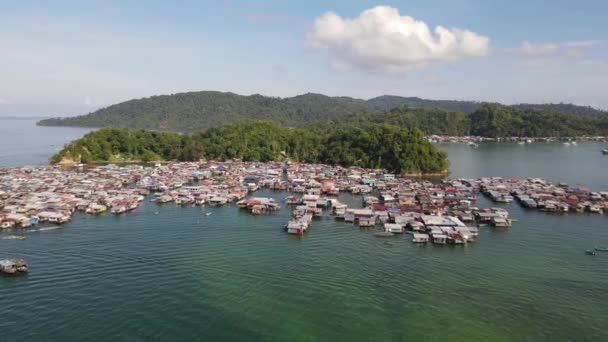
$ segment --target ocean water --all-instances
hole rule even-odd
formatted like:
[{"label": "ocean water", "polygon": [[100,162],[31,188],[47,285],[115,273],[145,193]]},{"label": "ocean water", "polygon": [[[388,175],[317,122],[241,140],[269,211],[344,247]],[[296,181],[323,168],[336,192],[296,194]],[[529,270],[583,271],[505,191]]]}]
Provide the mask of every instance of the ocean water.
[{"label": "ocean water", "polygon": [[[436,341],[608,341],[608,253],[590,257],[583,250],[598,245],[608,245],[608,215],[554,215],[521,209],[516,203],[503,205],[518,221],[509,231],[482,227],[478,243],[461,246],[421,246],[411,243],[407,234],[384,240],[372,236],[373,231],[337,221],[328,216],[314,220],[310,231],[302,238],[286,235],[281,229],[291,213],[285,205],[278,213],[255,217],[233,205],[221,207],[182,207],[145,202],[138,210],[121,216],[108,214],[97,217],[77,214],[72,222],[57,229],[26,232],[26,241],[0,240],[0,256],[18,256],[29,260],[30,273],[22,277],[0,277],[1,341],[69,341],[73,340],[150,341],[396,341],[413,340]],[[488,145],[475,149],[458,145],[447,145],[455,177],[499,176],[512,177],[539,176],[602,188],[607,182],[598,145],[591,142],[566,151],[559,146],[525,146]],[[352,206],[361,205],[361,197],[342,194],[340,200]],[[271,196],[282,202],[288,193],[260,191],[255,196]],[[521,160],[526,161],[534,175],[526,175]],[[570,163],[580,164],[579,178]],[[541,160],[545,152],[554,155]],[[485,199],[479,205],[491,205]]]},{"label": "ocean water", "polygon": [[0,116],[0,167],[7,166],[40,165],[47,164],[51,156],[62,148],[64,144],[85,134],[91,130],[90,128],[62,127],[46,127],[36,126],[37,119],[28,118],[24,119],[4,118]]}]

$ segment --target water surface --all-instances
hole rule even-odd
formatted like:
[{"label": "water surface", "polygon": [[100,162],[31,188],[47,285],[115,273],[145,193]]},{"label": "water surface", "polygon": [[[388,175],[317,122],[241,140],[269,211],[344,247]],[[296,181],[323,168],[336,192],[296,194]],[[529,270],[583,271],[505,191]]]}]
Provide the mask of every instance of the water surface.
[{"label": "water surface", "polygon": [[29,118],[20,119],[0,117],[0,167],[5,166],[43,165],[48,163],[50,157],[61,149],[67,142],[80,137],[91,130],[90,128],[64,127],[42,127],[35,124],[39,119]]},{"label": "water surface", "polygon": [[[408,234],[387,240],[375,238],[370,231],[326,217],[314,220],[310,232],[302,238],[286,235],[281,228],[291,213],[285,206],[273,215],[254,217],[232,205],[221,207],[178,207],[172,204],[161,206],[147,202],[138,210],[121,216],[108,215],[97,217],[77,214],[72,222],[57,229],[27,232],[25,241],[0,240],[0,256],[18,256],[29,260],[31,273],[23,277],[0,277],[1,340],[30,341],[104,340],[119,341],[184,341],[201,340],[224,341],[397,341],[409,340],[466,341],[608,341],[608,254],[589,257],[583,251],[596,245],[608,245],[608,216],[595,215],[552,215],[520,209],[516,204],[503,205],[519,220],[510,230],[496,230],[482,226],[478,243],[461,246],[420,246],[410,243]],[[495,176],[516,177],[538,176],[598,187],[606,186],[606,160],[593,142],[566,151],[559,145],[536,145],[525,147],[492,144],[475,149],[462,145],[447,145],[455,177]],[[345,194],[339,200],[358,207],[362,199]],[[288,193],[261,191],[255,195],[276,197],[281,202]],[[57,128],[40,128],[42,141]],[[48,158],[48,152],[40,149],[41,163]],[[481,206],[491,204],[482,199]]]}]

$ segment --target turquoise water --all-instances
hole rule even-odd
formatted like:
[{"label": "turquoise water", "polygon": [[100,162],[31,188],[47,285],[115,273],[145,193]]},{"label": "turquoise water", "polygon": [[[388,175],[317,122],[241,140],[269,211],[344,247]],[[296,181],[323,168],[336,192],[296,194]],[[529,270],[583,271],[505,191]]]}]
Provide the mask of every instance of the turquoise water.
[{"label": "turquoise water", "polygon": [[[287,235],[280,229],[291,213],[285,206],[276,214],[254,217],[235,207],[178,207],[172,204],[161,206],[147,202],[137,211],[121,216],[108,215],[97,217],[78,214],[71,223],[54,230],[29,232],[24,241],[0,240],[0,256],[21,256],[30,262],[30,273],[23,277],[0,277],[0,328],[2,341],[58,341],[81,340],[141,341],[163,340],[180,341],[204,340],[233,341],[399,341],[406,340],[499,341],[559,341],[608,340],[608,253],[593,257],[585,255],[583,250],[598,245],[608,245],[608,216],[588,215],[552,215],[520,209],[516,204],[503,205],[520,221],[506,232],[481,227],[479,242],[465,246],[420,246],[412,244],[405,234],[388,240],[373,237],[371,231],[325,217],[314,221],[310,232],[302,238]],[[596,176],[578,180],[565,163],[574,158],[579,165],[604,165],[596,145],[580,145],[578,153],[566,154],[556,145],[553,165],[539,161],[543,146],[531,146],[523,153],[514,148],[488,145],[473,150],[465,146],[448,145],[454,176],[523,176],[514,156],[521,152],[534,172],[546,172],[549,176],[598,187],[607,182],[602,169],[583,171]],[[281,201],[288,193],[261,191],[255,195],[274,197]],[[341,201],[354,205],[360,204],[360,198],[342,194]]]}]

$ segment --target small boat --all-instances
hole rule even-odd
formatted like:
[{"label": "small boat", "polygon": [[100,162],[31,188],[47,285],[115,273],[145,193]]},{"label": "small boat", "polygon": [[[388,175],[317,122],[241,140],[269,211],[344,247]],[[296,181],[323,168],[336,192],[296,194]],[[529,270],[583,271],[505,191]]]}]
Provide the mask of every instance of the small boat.
[{"label": "small boat", "polygon": [[607,155],[608,155],[608,149],[603,149],[602,152],[602,154]]},{"label": "small boat", "polygon": [[595,251],[608,252],[608,247],[604,246],[599,246],[594,248]]},{"label": "small boat", "polygon": [[6,274],[13,275],[27,272],[27,264],[24,260],[20,259],[7,259],[3,260],[0,260],[0,273],[4,273]]},{"label": "small boat", "polygon": [[213,213],[209,212],[204,215],[209,216]]},{"label": "small boat", "polygon": [[596,254],[597,253],[593,250],[587,249],[589,250],[587,250],[584,252],[588,255],[592,255],[595,256]]},{"label": "small boat", "polygon": [[26,236],[18,235],[11,235],[1,238],[4,240],[25,240],[26,238]]}]

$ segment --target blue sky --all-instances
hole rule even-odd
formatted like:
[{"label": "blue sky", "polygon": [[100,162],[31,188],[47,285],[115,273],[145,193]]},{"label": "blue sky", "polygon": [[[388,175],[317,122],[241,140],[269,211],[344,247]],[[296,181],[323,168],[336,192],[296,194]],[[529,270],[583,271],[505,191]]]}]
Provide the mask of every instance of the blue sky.
[{"label": "blue sky", "polygon": [[[605,18],[608,3],[604,1],[505,1],[479,0],[353,1],[68,1],[0,1],[0,107],[29,106],[39,111],[43,108],[70,108],[75,112],[140,97],[186,91],[207,90],[231,91],[242,94],[258,93],[275,96],[289,96],[310,92],[367,98],[385,94],[442,99],[463,99],[508,102],[569,102],[608,108],[608,23]],[[406,15],[425,25],[433,35],[436,26],[443,26],[460,44],[446,46],[438,43],[437,38],[403,37],[388,34],[373,25],[387,26],[390,21],[408,30]],[[473,36],[463,39],[462,30],[472,31]],[[334,31],[337,19],[340,29],[338,36]]]}]

